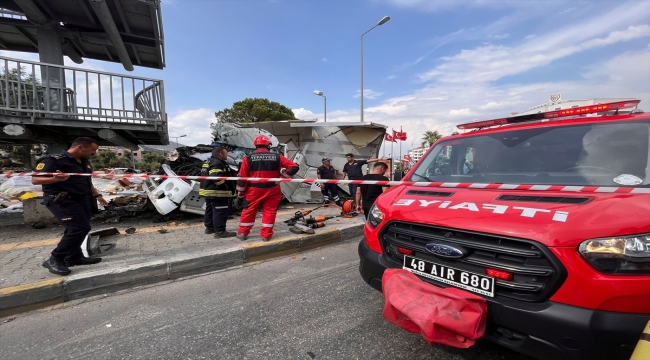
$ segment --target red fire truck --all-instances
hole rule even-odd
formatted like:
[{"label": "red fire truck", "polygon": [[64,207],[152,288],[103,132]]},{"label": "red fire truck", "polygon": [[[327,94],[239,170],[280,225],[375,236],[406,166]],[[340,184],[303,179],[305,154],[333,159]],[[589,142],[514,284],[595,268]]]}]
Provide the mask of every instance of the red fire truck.
[{"label": "red fire truck", "polygon": [[487,300],[487,321],[484,338],[538,359],[628,359],[650,315],[650,115],[637,109],[639,99],[595,99],[552,102],[511,117],[463,124],[457,128],[471,131],[446,137],[438,141],[402,180],[421,184],[395,186],[379,197],[367,216],[363,239],[359,246],[360,272],[366,282],[381,292],[383,271],[390,268],[400,268],[416,274],[428,286],[457,287]]}]

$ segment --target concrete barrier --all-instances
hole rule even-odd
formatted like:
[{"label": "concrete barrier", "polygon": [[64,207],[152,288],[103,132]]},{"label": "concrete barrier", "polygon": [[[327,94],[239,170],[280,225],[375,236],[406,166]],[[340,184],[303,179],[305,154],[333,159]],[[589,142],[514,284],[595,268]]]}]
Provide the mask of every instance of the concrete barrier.
[{"label": "concrete barrier", "polygon": [[43,221],[49,223],[55,223],[56,219],[52,213],[43,205],[42,206],[43,197],[35,197],[23,201],[23,208],[24,220],[26,224],[28,224],[39,221]]}]

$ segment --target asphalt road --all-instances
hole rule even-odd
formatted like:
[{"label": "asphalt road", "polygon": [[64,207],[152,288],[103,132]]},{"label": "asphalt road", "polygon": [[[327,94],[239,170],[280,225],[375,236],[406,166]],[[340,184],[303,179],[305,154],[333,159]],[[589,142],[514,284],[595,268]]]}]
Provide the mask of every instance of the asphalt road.
[{"label": "asphalt road", "polygon": [[117,294],[68,303],[58,308],[23,314],[10,321],[0,320],[0,359],[307,359],[486,359],[490,360],[531,359],[487,342],[479,342],[472,348],[463,350],[440,346],[429,346],[419,335],[406,332],[382,319],[383,296],[363,282],[358,273],[357,240],[230,270],[157,285]]}]

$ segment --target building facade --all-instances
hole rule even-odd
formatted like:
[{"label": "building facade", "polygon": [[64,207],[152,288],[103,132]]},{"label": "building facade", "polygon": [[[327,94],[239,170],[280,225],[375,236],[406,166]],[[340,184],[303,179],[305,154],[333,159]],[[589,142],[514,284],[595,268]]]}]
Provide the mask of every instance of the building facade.
[{"label": "building facade", "polygon": [[418,162],[428,150],[429,146],[427,145],[423,147],[416,147],[409,151],[411,165],[412,165]]}]

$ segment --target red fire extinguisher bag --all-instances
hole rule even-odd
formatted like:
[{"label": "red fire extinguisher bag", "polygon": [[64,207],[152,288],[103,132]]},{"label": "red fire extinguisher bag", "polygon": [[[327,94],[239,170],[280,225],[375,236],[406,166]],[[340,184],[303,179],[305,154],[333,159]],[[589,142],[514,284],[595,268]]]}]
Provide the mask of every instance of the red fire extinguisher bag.
[{"label": "red fire extinguisher bag", "polygon": [[468,348],[484,335],[487,317],[487,301],[481,297],[460,289],[451,287],[443,289],[427,283],[419,279],[415,274],[403,269],[386,269],[382,279],[382,288],[385,299],[385,305],[383,311],[383,317],[390,322],[408,331],[421,334],[424,339],[431,345],[438,343],[459,348]]}]

